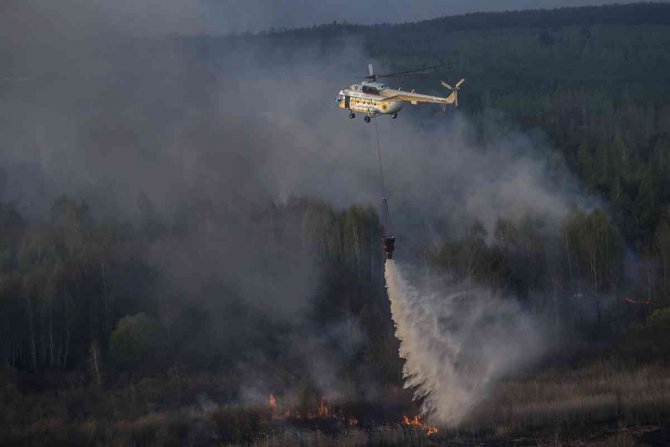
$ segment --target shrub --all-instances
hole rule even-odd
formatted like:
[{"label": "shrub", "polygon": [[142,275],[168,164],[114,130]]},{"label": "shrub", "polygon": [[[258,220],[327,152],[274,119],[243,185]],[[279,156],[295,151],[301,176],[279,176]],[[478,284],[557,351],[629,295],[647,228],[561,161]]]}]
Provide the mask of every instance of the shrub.
[{"label": "shrub", "polygon": [[110,336],[110,350],[115,359],[123,363],[135,363],[140,361],[159,346],[162,336],[162,329],[159,323],[152,317],[144,313],[139,313],[132,316],[127,316],[119,320],[115,329]]}]

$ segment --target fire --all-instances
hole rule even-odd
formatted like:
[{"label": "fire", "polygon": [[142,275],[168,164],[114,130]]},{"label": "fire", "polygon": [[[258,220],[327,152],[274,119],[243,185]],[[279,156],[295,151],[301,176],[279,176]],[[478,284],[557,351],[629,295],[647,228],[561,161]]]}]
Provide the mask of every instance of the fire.
[{"label": "fire", "polygon": [[429,425],[422,421],[419,416],[414,416],[414,418],[410,418],[406,416],[403,417],[402,425],[409,426],[417,427],[425,430],[427,435],[429,436],[438,432],[437,428]]},{"label": "fire", "polygon": [[270,408],[272,417],[274,420],[282,418],[282,416],[278,407],[277,399],[272,392],[269,396],[268,400],[268,404]]},{"label": "fire", "polygon": [[319,404],[318,410],[317,413],[318,417],[323,418],[329,418],[330,416],[330,410],[327,405],[324,398],[322,398]]},{"label": "fire", "polygon": [[[277,398],[274,394],[270,394],[267,402],[274,420],[286,420],[294,423],[298,421],[313,421],[334,420],[341,421],[350,427],[359,425],[358,419],[354,417],[345,415],[341,407],[334,409],[328,406],[327,398],[321,398],[317,405],[308,410],[299,410],[294,408],[290,408],[286,403],[280,404]],[[418,415],[411,418],[407,416],[403,416],[402,425],[419,429],[425,432],[429,436],[438,432],[437,428],[425,423]]]}]

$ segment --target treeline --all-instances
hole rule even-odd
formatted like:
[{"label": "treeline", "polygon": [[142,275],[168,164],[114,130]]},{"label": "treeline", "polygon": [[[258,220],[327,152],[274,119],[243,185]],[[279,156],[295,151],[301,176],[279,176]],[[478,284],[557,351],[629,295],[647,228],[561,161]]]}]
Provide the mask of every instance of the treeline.
[{"label": "treeline", "polygon": [[[315,348],[332,357],[333,375],[353,389],[361,389],[372,375],[382,383],[399,383],[400,366],[383,281],[383,258],[379,245],[382,230],[373,208],[354,207],[338,212],[322,202],[296,198],[284,204],[269,204],[253,212],[246,225],[259,228],[267,266],[256,266],[264,275],[253,280],[267,282],[270,291],[292,265],[296,252],[314,265],[318,278],[306,301],[294,314],[282,319],[274,316],[242,294],[231,281],[203,282],[190,296],[177,297],[170,295],[170,273],[150,256],[151,251],[198,231],[209,206],[189,204],[187,219],[182,216],[169,223],[151,214],[132,224],[94,218],[87,205],[63,197],[53,204],[50,218],[38,224],[27,222],[10,204],[0,208],[0,364],[26,371],[77,370],[89,373],[83,380],[100,384],[115,380],[119,373],[141,375],[173,368],[195,371],[229,370],[237,364],[251,364],[259,358],[270,364],[285,388],[298,383],[314,388],[310,362],[318,362],[320,353],[308,351],[303,355],[298,348],[319,342]],[[291,301],[290,290],[276,290],[276,296],[266,298]],[[229,221],[211,222],[207,223],[225,229]],[[220,265],[224,279],[225,264]]]},{"label": "treeline", "polygon": [[626,280],[624,274],[626,259],[624,242],[604,211],[597,210],[587,213],[575,212],[564,221],[559,232],[547,231],[547,223],[539,219],[528,218],[516,223],[505,219],[498,220],[490,235],[481,224],[475,223],[464,238],[448,241],[429,254],[430,263],[451,273],[453,281],[467,281],[488,286],[503,296],[512,295],[525,303],[525,307],[548,322],[553,322],[556,333],[570,333],[575,330],[594,339],[613,338],[623,333],[636,319],[636,302],[647,302],[647,295],[638,296],[641,290]]},{"label": "treeline", "polygon": [[[635,328],[633,338],[641,337],[649,342],[652,338],[645,335],[648,331],[636,332],[647,320],[661,332],[670,329],[667,316],[670,305],[670,215],[664,215],[645,252],[635,253],[631,251],[618,228],[605,211],[597,209],[589,212],[573,211],[561,224],[558,232],[541,218],[528,218],[514,222],[500,217],[490,233],[479,223],[475,222],[465,237],[446,241],[427,255],[432,265],[448,273],[454,281],[463,281],[486,285],[503,296],[512,296],[524,303],[526,308],[548,322],[552,322],[556,333],[579,335],[584,340],[616,341]],[[665,343],[660,343],[655,349],[668,359],[670,352]],[[643,343],[634,345],[637,351],[646,352],[651,349]],[[659,356],[647,356],[645,360],[662,360]],[[631,357],[633,353],[627,351],[626,356]]]},{"label": "treeline", "polygon": [[473,13],[424,21],[416,23],[402,25],[407,28],[418,29],[426,27],[441,27],[450,31],[473,31],[510,28],[520,29],[525,28],[535,29],[542,28],[554,28],[570,26],[592,26],[596,25],[615,26],[648,25],[670,25],[669,9],[667,4],[653,3],[646,2],[630,4],[576,7],[514,11],[487,13]]},{"label": "treeline", "polygon": [[[89,350],[99,340],[105,340],[114,327],[119,312],[136,312],[142,309],[142,303],[135,300],[135,296],[144,294],[149,277],[146,268],[132,253],[125,253],[130,248],[127,229],[113,224],[95,224],[91,219],[87,206],[63,198],[53,204],[50,222],[29,226],[14,208],[3,204],[0,220],[2,238],[1,243],[2,261],[0,279],[0,312],[2,335],[0,342],[1,364],[29,369],[83,367]],[[132,284],[133,291],[119,287],[119,281],[127,285]]]}]

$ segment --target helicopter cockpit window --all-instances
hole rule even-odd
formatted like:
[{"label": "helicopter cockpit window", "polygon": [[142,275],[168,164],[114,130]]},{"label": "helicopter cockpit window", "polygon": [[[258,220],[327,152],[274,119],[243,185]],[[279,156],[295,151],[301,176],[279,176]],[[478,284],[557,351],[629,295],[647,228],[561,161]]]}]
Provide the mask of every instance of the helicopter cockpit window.
[{"label": "helicopter cockpit window", "polygon": [[378,93],[378,90],[376,88],[368,86],[364,86],[363,85],[362,90],[364,93],[370,93],[374,94]]}]

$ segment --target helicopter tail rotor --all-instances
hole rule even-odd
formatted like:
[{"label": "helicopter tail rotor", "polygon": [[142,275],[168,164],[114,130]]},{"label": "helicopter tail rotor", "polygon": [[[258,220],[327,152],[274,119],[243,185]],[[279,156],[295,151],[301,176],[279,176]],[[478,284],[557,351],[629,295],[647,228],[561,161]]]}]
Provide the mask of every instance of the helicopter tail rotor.
[{"label": "helicopter tail rotor", "polygon": [[443,86],[448,89],[452,92],[447,99],[451,101],[453,101],[454,106],[458,108],[458,90],[459,92],[461,86],[465,81],[465,79],[461,79],[453,86],[452,86],[444,81],[441,81],[442,86]]}]

